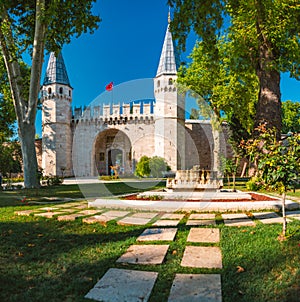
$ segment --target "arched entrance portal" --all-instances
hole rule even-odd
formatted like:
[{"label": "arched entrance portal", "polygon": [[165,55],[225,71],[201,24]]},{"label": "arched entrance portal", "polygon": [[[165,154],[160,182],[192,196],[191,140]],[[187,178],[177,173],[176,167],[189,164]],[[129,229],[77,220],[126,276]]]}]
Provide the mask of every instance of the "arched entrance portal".
[{"label": "arched entrance portal", "polygon": [[94,147],[94,154],[93,158],[94,162],[94,175],[110,175],[112,165],[118,169],[118,173],[123,174],[129,174],[132,172],[131,149],[131,144],[129,139],[127,135],[123,132],[119,130],[115,129],[108,129],[98,134],[95,140]]}]

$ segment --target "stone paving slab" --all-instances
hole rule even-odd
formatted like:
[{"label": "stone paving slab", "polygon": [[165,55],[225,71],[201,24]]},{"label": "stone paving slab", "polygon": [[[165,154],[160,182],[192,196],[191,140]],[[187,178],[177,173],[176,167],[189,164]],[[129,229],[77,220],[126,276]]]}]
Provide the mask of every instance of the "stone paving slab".
[{"label": "stone paving slab", "polygon": [[57,207],[42,207],[44,208],[40,208],[37,210],[44,211],[52,211],[59,210],[59,208]]},{"label": "stone paving slab", "polygon": [[187,238],[187,242],[199,242],[212,243],[216,243],[220,241],[220,233],[219,229],[215,228],[191,228]]},{"label": "stone paving slab", "polygon": [[60,208],[69,208],[73,206],[69,204],[58,204],[60,205],[56,205],[55,207]]},{"label": "stone paving slab", "polygon": [[206,302],[222,302],[221,281],[221,276],[218,274],[176,274],[172,285],[168,302],[197,302],[201,301]]},{"label": "stone paving slab", "polygon": [[62,213],[71,213],[76,211],[76,209],[72,208],[60,208],[56,210]]},{"label": "stone paving slab", "polygon": [[[261,223],[266,224],[281,223],[283,222],[283,218],[276,213],[274,212],[259,212],[257,213],[252,213],[254,217],[260,221]],[[291,221],[288,217],[286,220],[287,222],[291,222]]]},{"label": "stone paving slab", "polygon": [[185,215],[183,214],[169,213],[164,214],[162,217],[161,215],[161,219],[173,219],[178,220],[176,219],[182,220],[180,219],[184,218]]},{"label": "stone paving slab", "polygon": [[106,273],[88,293],[85,298],[94,300],[98,301],[107,302],[147,302],[151,293],[153,287],[158,275],[156,272],[152,272],[111,268]]},{"label": "stone paving slab", "polygon": [[145,230],[144,231],[137,239],[137,241],[173,241],[177,232],[177,228],[149,228]]},{"label": "stone paving slab", "polygon": [[59,216],[57,218],[58,221],[76,221],[74,220],[80,217],[85,216],[85,215],[77,213],[76,214],[72,214]]},{"label": "stone paving slab", "polygon": [[157,216],[158,214],[159,213],[143,212],[139,212],[141,213],[136,213],[129,217],[140,218],[144,218],[151,219]]},{"label": "stone paving slab", "polygon": [[[282,217],[278,217],[278,218],[260,219],[258,220],[264,224],[282,223],[283,223],[283,219]],[[287,223],[292,221],[291,219],[287,218],[286,221]]]},{"label": "stone paving slab", "polygon": [[133,245],[128,248],[127,252],[120,257],[117,261],[119,263],[142,264],[147,265],[147,264],[151,265],[160,264],[162,263],[168,250],[169,246],[170,245]]},{"label": "stone paving slab", "polygon": [[143,218],[128,216],[130,217],[125,217],[121,219],[116,223],[119,225],[145,225],[147,224],[152,220],[148,218]]},{"label": "stone paving slab", "polygon": [[222,218],[225,220],[242,219],[249,219],[249,217],[244,213],[239,213],[235,214],[222,214]]},{"label": "stone paving slab", "polygon": [[219,247],[215,247],[193,246],[186,246],[183,257],[181,262],[181,266],[187,267],[206,268],[222,268],[222,256],[221,251]]},{"label": "stone paving slab", "polygon": [[61,212],[44,212],[42,213],[35,213],[34,216],[36,216],[48,218],[53,218],[53,216],[58,215],[64,214]]},{"label": "stone paving slab", "polygon": [[78,213],[78,214],[87,215],[85,216],[90,215],[94,215],[98,213],[102,213],[101,212],[100,210],[84,210],[79,212]]},{"label": "stone paving slab", "polygon": [[82,222],[89,224],[97,223],[104,224],[110,220],[106,217],[104,217],[100,215],[96,215],[94,216],[86,217],[82,219]]},{"label": "stone paving slab", "polygon": [[206,214],[205,213],[201,214],[191,214],[189,217],[190,221],[192,219],[200,220],[201,219],[215,219],[215,214],[208,214],[210,213]]},{"label": "stone paving slab", "polygon": [[72,208],[79,209],[84,209],[88,208],[88,205],[86,204],[81,204],[83,205],[78,205]]},{"label": "stone paving slab", "polygon": [[287,211],[286,214],[286,216],[294,216],[292,217],[296,216],[296,217],[300,216],[300,211]]},{"label": "stone paving slab", "polygon": [[276,218],[280,217],[277,213],[273,212],[255,212],[251,214],[255,217],[255,218],[260,220],[263,219]]},{"label": "stone paving slab", "polygon": [[15,211],[15,214],[21,216],[30,216],[32,214],[37,213],[37,210],[23,210],[19,211]]},{"label": "stone paving slab", "polygon": [[197,219],[191,219],[193,220],[189,220],[186,222],[186,226],[199,226],[212,225],[216,225],[216,221],[215,220],[201,219],[195,220]]},{"label": "stone paving slab", "polygon": [[105,212],[100,215],[106,217],[110,220],[123,217],[129,214],[131,212],[127,211],[116,211],[113,210]]},{"label": "stone paving slab", "polygon": [[161,220],[157,220],[154,224],[153,222],[153,226],[177,226],[179,224],[180,220],[176,220],[164,219],[159,219]]},{"label": "stone paving slab", "polygon": [[254,221],[248,218],[246,219],[241,218],[243,219],[225,219],[224,222],[225,225],[228,226],[240,227],[241,226],[254,226],[256,225]]}]

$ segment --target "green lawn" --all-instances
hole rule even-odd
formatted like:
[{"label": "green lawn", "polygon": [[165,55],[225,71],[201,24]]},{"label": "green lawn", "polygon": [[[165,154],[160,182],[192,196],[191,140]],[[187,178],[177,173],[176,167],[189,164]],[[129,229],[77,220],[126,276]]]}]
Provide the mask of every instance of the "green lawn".
[{"label": "green lawn", "polygon": [[[98,224],[83,224],[81,219],[71,222],[60,222],[54,219],[47,219],[31,216],[27,217],[14,215],[14,211],[39,207],[35,205],[26,205],[21,202],[22,192],[0,192],[0,232],[1,236],[0,255],[0,301],[87,301],[84,296],[106,272],[111,267],[124,267],[116,261],[136,239],[146,227],[142,226],[118,226],[114,221],[105,226]],[[223,269],[208,270],[183,268],[180,264],[189,230],[184,219],[178,227],[178,232],[174,242],[170,243],[169,251],[163,264],[158,266],[125,265],[126,269],[130,268],[142,270],[157,271],[159,275],[149,302],[166,301],[175,273],[220,273],[222,277],[223,302],[248,301],[262,302],[269,301],[288,302],[299,301],[300,291],[300,221],[295,221],[288,225],[288,234],[295,234],[285,241],[278,241],[277,237],[281,230],[281,225],[268,225],[258,224],[254,227],[226,227],[220,219],[217,225],[221,232],[221,240],[218,245],[222,248],[223,262]],[[42,196],[81,197],[78,187],[68,185],[31,193],[33,198],[38,198]],[[111,184],[111,190],[117,193],[120,189],[120,184]],[[243,267],[245,272],[237,273],[237,266]]]}]

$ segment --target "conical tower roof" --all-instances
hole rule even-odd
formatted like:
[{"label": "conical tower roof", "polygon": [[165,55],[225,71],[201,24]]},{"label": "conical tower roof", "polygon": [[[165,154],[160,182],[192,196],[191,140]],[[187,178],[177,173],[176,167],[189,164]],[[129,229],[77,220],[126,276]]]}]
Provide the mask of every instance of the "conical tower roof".
[{"label": "conical tower roof", "polygon": [[179,57],[176,51],[176,50],[170,29],[170,13],[169,11],[168,21],[168,25],[165,36],[162,50],[158,67],[156,77],[160,76],[161,75],[175,75],[177,74],[177,70],[179,66]]},{"label": "conical tower roof", "polygon": [[51,52],[44,80],[43,85],[57,84],[61,84],[70,86],[71,87],[66,68],[61,52],[59,53],[57,57],[56,57],[54,52]]}]

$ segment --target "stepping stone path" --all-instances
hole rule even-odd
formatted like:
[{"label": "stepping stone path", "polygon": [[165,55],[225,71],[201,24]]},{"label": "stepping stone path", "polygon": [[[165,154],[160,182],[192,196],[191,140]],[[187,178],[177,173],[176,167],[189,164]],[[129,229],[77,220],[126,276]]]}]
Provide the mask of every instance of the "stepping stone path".
[{"label": "stepping stone path", "polygon": [[[113,220],[122,225],[147,225],[147,227],[136,240],[137,244],[130,246],[124,254],[116,261],[119,265],[124,264],[129,265],[161,265],[165,259],[169,249],[169,243],[176,240],[177,226],[185,216],[185,214],[149,212],[140,212],[120,210],[98,209],[89,209],[86,202],[73,202],[66,204],[59,204],[52,207],[43,207],[32,210],[16,211],[16,215],[43,217],[62,221],[82,218],[82,223],[98,223],[103,224]],[[148,301],[155,282],[158,276],[157,272],[141,270],[110,268],[91,290],[86,294],[85,298],[107,302],[126,302]],[[182,267],[214,269],[222,269],[222,255],[218,244],[220,240],[220,228],[194,227],[198,226],[207,226],[216,224],[215,214],[194,213],[196,214],[186,214],[187,218],[186,227],[191,226],[187,239],[181,262]],[[220,274],[211,273],[201,274],[186,274],[176,273],[170,291],[168,302],[190,302],[197,301],[222,302]],[[274,212],[254,212],[247,215],[243,213],[221,214],[225,225],[230,227],[255,226],[257,221],[264,223],[282,223],[282,217]],[[300,211],[286,211],[288,223],[293,219],[300,219]]]},{"label": "stepping stone path", "polygon": [[[149,272],[157,275],[143,275],[146,271],[120,269],[113,274],[110,268],[89,293],[84,297],[99,301],[147,301],[151,294],[153,283],[150,283],[159,276],[154,272]],[[168,301],[181,302],[203,301],[222,302],[221,283],[221,278],[220,274],[176,274],[172,284]],[[160,265],[164,260],[169,248],[168,244],[131,245],[127,250],[116,262],[124,264],[147,265]],[[184,267],[209,268],[222,268],[222,258],[220,248],[216,246],[192,246],[186,245],[181,264]],[[186,242],[195,243],[218,243],[220,239],[220,230],[216,228],[191,228]],[[148,228],[137,238],[137,242],[152,241],[173,241],[177,232],[177,228]],[[138,283],[134,285],[135,290],[131,292],[130,287],[127,283],[139,278],[143,278],[143,283]],[[130,280],[123,281],[119,280],[124,275]],[[124,290],[124,281],[128,287]],[[130,297],[128,296],[130,291]]]}]

